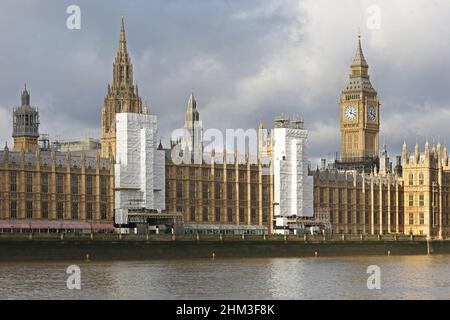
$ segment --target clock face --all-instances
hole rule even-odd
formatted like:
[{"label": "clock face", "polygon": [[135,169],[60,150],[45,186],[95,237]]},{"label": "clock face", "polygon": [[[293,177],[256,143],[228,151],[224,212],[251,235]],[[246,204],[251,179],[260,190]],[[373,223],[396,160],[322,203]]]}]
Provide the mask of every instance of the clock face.
[{"label": "clock face", "polygon": [[368,109],[368,119],[371,121],[375,121],[376,119],[376,113],[375,109],[371,104]]},{"label": "clock face", "polygon": [[348,106],[345,111],[345,116],[347,120],[352,121],[356,119],[357,115],[357,111],[355,107],[353,106]]}]

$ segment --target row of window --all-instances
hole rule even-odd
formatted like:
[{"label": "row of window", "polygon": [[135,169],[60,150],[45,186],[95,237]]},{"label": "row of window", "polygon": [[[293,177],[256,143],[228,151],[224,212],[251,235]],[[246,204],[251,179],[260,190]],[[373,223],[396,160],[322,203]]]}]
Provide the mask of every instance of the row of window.
[{"label": "row of window", "polygon": [[[49,173],[41,173],[40,177],[41,193],[49,193]],[[64,182],[65,174],[56,174],[56,193],[60,194],[64,194]],[[85,192],[88,196],[93,194],[94,175],[86,175],[85,188]],[[79,175],[71,175],[70,180],[71,183],[70,190],[72,194],[79,194]],[[18,179],[18,173],[13,170],[10,174],[10,192],[18,192],[18,187],[17,183]],[[26,192],[29,193],[33,192],[33,173],[29,172],[26,172]],[[102,176],[100,180],[100,192],[103,196],[107,194],[107,177]]]},{"label": "row of window", "polygon": [[[28,220],[29,219],[37,218],[37,212],[34,211],[33,205],[33,201],[26,201],[25,216]],[[15,219],[18,217],[18,204],[16,200],[12,200],[10,203],[10,210],[9,214],[10,218]],[[64,202],[56,202],[56,217],[59,221],[64,219]],[[41,201],[41,218],[45,219],[49,219],[49,202],[45,201]],[[70,219],[75,220],[79,220],[79,207],[77,202],[73,202],[72,206]],[[86,203],[86,220],[93,220],[93,203]],[[100,204],[100,218],[103,220],[107,219],[107,204]]]},{"label": "row of window", "polygon": [[[413,185],[414,183],[414,175],[413,173],[409,173],[408,178],[408,183],[409,185]],[[419,185],[423,185],[424,183],[424,175],[423,173],[419,173],[418,177],[419,181]]]},{"label": "row of window", "polygon": [[[222,222],[222,207],[216,207],[214,211],[214,222]],[[190,207],[189,216],[189,220],[192,222],[197,221],[197,217],[200,218],[195,207]],[[209,207],[203,207],[201,213],[201,220],[204,222],[209,222]],[[226,212],[226,221],[232,224],[234,216],[232,208],[228,208]],[[252,223],[256,224],[258,223],[257,214],[257,210],[254,208],[251,209],[251,214],[250,218]],[[239,221],[245,221],[246,213],[245,208],[239,208]],[[268,210],[264,208],[262,218],[263,222],[267,222]],[[176,210],[181,213],[184,210],[180,207]]]},{"label": "row of window", "polygon": [[[424,223],[425,218],[424,213],[419,213],[419,223],[417,224],[424,225],[425,221]],[[409,214],[409,219],[408,223],[411,225],[415,224],[414,217],[415,215],[412,213]]]},{"label": "row of window", "polygon": [[[347,212],[346,216],[344,218],[344,212],[340,210],[333,212],[335,213],[330,215],[330,223],[337,221],[337,223],[342,224],[344,223],[349,224],[355,223],[360,225],[362,222],[362,217],[361,211],[357,211],[354,217],[351,212]],[[365,224],[371,224],[371,216],[370,218],[371,212],[367,210],[363,212]],[[379,211],[374,209],[374,224],[376,225],[380,223],[379,218]],[[395,214],[391,214],[390,218],[390,222],[393,226],[395,224],[396,216]],[[384,213],[382,218],[383,224],[387,223],[388,217],[387,213]],[[403,223],[402,218],[402,214],[399,214],[398,219],[399,219],[398,223],[401,224]]]},{"label": "row of window", "polygon": [[[194,178],[199,169],[195,168],[186,168],[176,167],[175,173],[177,177],[183,177],[183,173],[187,174],[187,169],[189,169],[188,174],[190,178]],[[223,175],[223,169],[219,167],[214,170],[214,176],[217,178],[221,178]],[[239,170],[239,180],[247,180],[247,170]],[[202,177],[207,179],[210,175],[212,169],[203,168],[202,171]],[[235,176],[235,168],[227,171],[227,179],[233,179]],[[255,171],[251,171],[251,178],[254,182],[258,179],[259,172]],[[169,176],[171,175],[169,170]]]},{"label": "row of window", "polygon": [[[214,194],[214,199],[222,199],[223,195],[223,189],[224,185],[220,183],[215,183]],[[209,183],[202,183],[201,193],[203,199],[207,199],[211,198]],[[193,199],[197,198],[197,189],[195,182],[189,182],[189,198]],[[243,184],[239,184],[239,199],[247,199],[247,185]],[[227,183],[227,199],[232,200],[235,193],[235,189],[233,187],[234,183]],[[176,185],[176,198],[183,198],[184,185],[180,181]],[[256,184],[250,187],[250,192],[251,200],[256,201],[258,193]],[[262,198],[269,198],[269,189],[266,185],[262,189]],[[170,182],[167,186],[167,194],[170,195]]]},{"label": "row of window", "polygon": [[[354,195],[354,192],[350,190],[346,192],[346,203],[351,204],[356,203],[356,205],[361,204],[362,199],[367,207],[371,204],[371,197],[369,192],[363,193],[361,191],[357,191]],[[330,206],[336,204],[342,207],[344,197],[343,196],[343,189],[338,189],[337,203],[335,203],[335,194],[333,189],[329,189],[328,196],[328,203]],[[391,192],[390,203],[388,203],[388,193],[383,191],[382,200],[382,205],[385,206],[389,205],[394,207],[396,198],[395,192]],[[324,188],[319,188],[319,202],[323,208],[325,203],[324,192]],[[379,195],[378,191],[374,193],[373,201],[377,207],[379,204]],[[402,199],[401,193],[398,196],[399,203],[401,203]],[[316,201],[317,203],[317,196]]]},{"label": "row of window", "polygon": [[[410,207],[414,206],[414,194],[410,192],[408,202],[408,206]],[[424,206],[424,194],[422,193],[420,194],[419,195],[419,206],[422,207]]]}]

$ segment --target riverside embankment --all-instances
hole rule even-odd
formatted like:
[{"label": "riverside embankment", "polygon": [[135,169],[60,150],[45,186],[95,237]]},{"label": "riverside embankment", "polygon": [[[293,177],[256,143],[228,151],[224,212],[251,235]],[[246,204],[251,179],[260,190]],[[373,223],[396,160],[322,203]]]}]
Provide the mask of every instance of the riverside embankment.
[{"label": "riverside embankment", "polygon": [[69,260],[139,260],[167,258],[244,257],[292,257],[378,255],[411,255],[434,254],[450,254],[450,240],[436,240],[430,241],[423,237],[389,236],[338,236],[326,237],[312,236],[302,237],[292,236],[288,237],[278,236],[204,236],[190,235],[186,236],[156,235],[143,236],[107,234],[80,235],[40,234],[5,234],[0,236],[0,261]]}]

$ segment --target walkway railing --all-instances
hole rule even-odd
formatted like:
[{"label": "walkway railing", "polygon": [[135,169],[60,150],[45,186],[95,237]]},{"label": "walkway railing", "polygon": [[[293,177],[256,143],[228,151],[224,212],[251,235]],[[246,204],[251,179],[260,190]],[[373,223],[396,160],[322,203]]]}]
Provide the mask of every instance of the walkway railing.
[{"label": "walkway railing", "polygon": [[[104,233],[88,234],[60,233],[0,233],[0,241],[11,240],[31,240],[54,241],[162,241],[189,241],[193,242],[212,241],[225,241],[229,242],[250,241],[303,242],[315,243],[328,242],[340,242],[377,241],[427,241],[426,236],[393,235],[394,234],[380,235],[347,235],[339,234],[326,236],[314,235],[305,235],[301,236],[293,235],[286,236],[282,235],[217,235],[190,234],[186,235],[154,234],[144,235],[122,234],[102,234]],[[433,240],[443,240],[435,237]],[[444,240],[450,240],[449,237]]]}]

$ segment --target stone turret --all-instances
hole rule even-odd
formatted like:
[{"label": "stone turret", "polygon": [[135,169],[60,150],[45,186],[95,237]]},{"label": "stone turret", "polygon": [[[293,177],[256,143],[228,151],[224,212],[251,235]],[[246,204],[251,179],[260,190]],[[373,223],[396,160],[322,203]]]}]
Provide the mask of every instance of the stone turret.
[{"label": "stone turret", "polygon": [[39,133],[39,114],[38,110],[30,105],[30,95],[25,84],[25,88],[21,95],[21,105],[13,110],[13,133],[12,135],[14,139],[14,151],[21,151],[22,149],[26,152],[35,152],[39,147],[38,143]]}]

